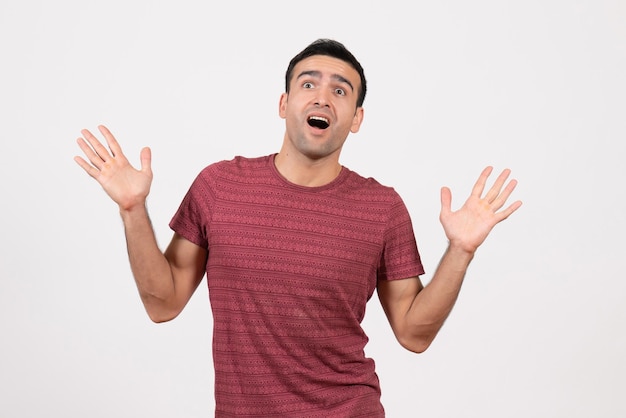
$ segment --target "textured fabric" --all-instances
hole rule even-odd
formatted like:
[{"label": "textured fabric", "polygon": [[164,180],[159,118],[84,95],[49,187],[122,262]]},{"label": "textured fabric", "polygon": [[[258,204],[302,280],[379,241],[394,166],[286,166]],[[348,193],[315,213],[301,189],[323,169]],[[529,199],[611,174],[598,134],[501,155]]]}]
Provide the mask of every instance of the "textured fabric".
[{"label": "textured fabric", "polygon": [[385,415],[380,400],[380,387],[373,360],[365,357],[364,348],[368,340],[360,325],[364,317],[366,304],[375,291],[377,280],[395,280],[423,274],[409,214],[399,195],[391,188],[360,176],[344,167],[336,180],[324,186],[311,188],[291,184],[277,172],[271,156],[252,159],[240,157],[210,165],[197,176],[169,226],[190,241],[208,250],[207,279],[214,323],[213,340],[216,416],[223,417],[243,415],[251,417],[285,416],[290,417],[381,417]]}]

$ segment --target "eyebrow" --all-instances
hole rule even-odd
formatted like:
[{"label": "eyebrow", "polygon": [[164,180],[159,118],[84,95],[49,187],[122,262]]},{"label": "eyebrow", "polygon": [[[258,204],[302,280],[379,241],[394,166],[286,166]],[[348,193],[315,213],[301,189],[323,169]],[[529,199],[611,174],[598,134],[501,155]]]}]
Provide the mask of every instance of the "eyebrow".
[{"label": "eyebrow", "polygon": [[[317,78],[321,78],[323,74],[319,71],[315,70],[305,70],[300,73],[297,77],[297,79],[299,79],[304,76],[308,75]],[[342,76],[337,74],[332,74],[331,78],[336,81],[347,84],[351,89],[354,92],[354,88],[351,82]]]}]

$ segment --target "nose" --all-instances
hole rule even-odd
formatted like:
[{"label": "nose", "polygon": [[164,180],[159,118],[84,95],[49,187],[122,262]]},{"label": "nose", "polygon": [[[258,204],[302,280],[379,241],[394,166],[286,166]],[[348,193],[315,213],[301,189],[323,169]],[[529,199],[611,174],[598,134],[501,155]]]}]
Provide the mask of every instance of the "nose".
[{"label": "nose", "polygon": [[315,99],[315,105],[321,107],[329,107],[329,102],[328,93],[327,89],[323,88],[320,88],[317,92]]}]

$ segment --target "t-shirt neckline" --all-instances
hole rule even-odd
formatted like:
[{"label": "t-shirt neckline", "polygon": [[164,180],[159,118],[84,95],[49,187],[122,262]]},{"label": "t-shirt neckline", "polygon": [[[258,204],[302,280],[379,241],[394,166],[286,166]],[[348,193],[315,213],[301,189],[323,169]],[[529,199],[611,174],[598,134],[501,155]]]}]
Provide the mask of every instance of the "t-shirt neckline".
[{"label": "t-shirt neckline", "polygon": [[342,165],[339,174],[330,182],[320,186],[304,186],[293,183],[286,179],[278,170],[275,164],[276,153],[269,155],[268,162],[271,171],[275,178],[288,187],[294,189],[311,192],[319,192],[334,188],[343,183],[349,174],[349,170]]}]

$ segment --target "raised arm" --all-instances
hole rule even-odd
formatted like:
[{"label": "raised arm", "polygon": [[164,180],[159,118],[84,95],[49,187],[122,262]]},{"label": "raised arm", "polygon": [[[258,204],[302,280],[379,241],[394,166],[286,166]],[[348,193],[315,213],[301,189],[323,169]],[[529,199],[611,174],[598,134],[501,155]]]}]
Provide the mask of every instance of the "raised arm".
[{"label": "raised arm", "polygon": [[510,170],[504,170],[498,177],[491,188],[483,195],[488,178],[492,171],[492,167],[486,167],[476,182],[468,199],[458,211],[451,211],[451,191],[446,187],[442,188],[440,219],[449,242],[448,246],[429,284],[425,288],[417,277],[393,281],[379,281],[378,288],[379,298],[398,341],[407,349],[416,352],[423,352],[430,345],[448,317],[456,301],[468,267],[477,249],[485,240],[495,225],[507,218],[522,205],[518,200],[502,210],[517,183],[514,179],[505,184],[510,174]]},{"label": "raised arm", "polygon": [[204,267],[207,255],[206,250],[175,234],[164,254],[159,248],[146,206],[146,201],[152,181],[151,160],[151,153],[149,148],[142,149],[140,154],[141,166],[139,170],[132,167],[115,138],[105,126],[98,126],[99,130],[106,140],[108,150],[89,130],[81,130],[82,136],[77,141],[86,158],[75,156],[75,161],[84,169],[86,173],[96,180],[119,207],[124,226],[130,265],[143,303],[150,318],[156,322],[164,322],[172,319],[180,313],[191,297],[204,275]]}]

